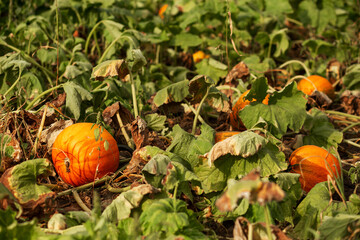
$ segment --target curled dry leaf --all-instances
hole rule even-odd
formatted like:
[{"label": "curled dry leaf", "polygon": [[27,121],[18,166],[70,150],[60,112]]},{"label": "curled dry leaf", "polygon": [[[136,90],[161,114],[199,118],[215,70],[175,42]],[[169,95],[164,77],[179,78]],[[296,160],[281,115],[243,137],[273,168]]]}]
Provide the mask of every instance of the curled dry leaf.
[{"label": "curled dry leaf", "polygon": [[229,154],[239,156],[246,158],[251,156],[257,153],[268,141],[267,139],[251,131],[244,131],[239,134],[235,135],[215,144],[209,152],[203,156],[208,159],[209,166],[211,166],[214,161],[220,157]]},{"label": "curled dry leaf", "polygon": [[341,105],[348,114],[353,114],[359,116],[360,116],[360,93],[358,90],[357,92],[353,91],[345,90],[341,96]]},{"label": "curled dry leaf", "polygon": [[[235,65],[227,75],[225,79],[225,84],[223,85],[228,85],[234,87],[238,86],[239,82],[238,79],[242,79],[243,81],[247,81],[246,80],[250,74],[249,69],[245,63],[244,62],[240,62],[236,65]],[[221,90],[222,92],[230,98],[232,96],[233,92],[233,90]]]},{"label": "curled dry leaf", "polygon": [[149,135],[149,131],[146,124],[145,120],[144,120],[138,116],[136,120],[133,121],[131,127],[131,131],[132,137],[136,146],[136,149],[139,149],[144,146],[149,145],[149,140],[148,142]]},{"label": "curled dry leaf", "polygon": [[93,77],[97,80],[102,80],[107,77],[117,77],[117,75],[120,79],[124,80],[125,76],[129,74],[129,71],[127,66],[125,62],[125,60],[121,59],[119,60],[109,60],[102,63],[98,65],[93,69],[92,76]]},{"label": "curled dry leaf", "polygon": [[121,119],[124,125],[128,124],[134,121],[135,119],[131,112],[126,108],[119,103],[120,102],[115,102],[115,103],[110,106],[109,106],[103,111],[102,115],[105,123],[109,125],[113,128],[118,129],[119,127],[118,120],[114,120],[117,119],[116,114],[119,113],[121,117]]},{"label": "curled dry leaf", "polygon": [[60,133],[63,130],[67,127],[73,124],[73,121],[71,120],[60,120],[50,125],[50,127],[44,130],[41,134],[40,141],[47,144],[48,149],[52,149],[53,143],[54,143],[56,138]]},{"label": "curled dry leaf", "polygon": [[260,205],[264,205],[274,200],[277,201],[281,201],[285,196],[284,191],[276,184],[272,182],[264,182],[260,180],[260,173],[257,169],[249,173],[249,174],[239,181],[231,179],[228,182],[228,188],[226,192],[216,201],[216,205],[220,211],[232,211],[237,205],[238,200],[242,198],[248,199],[250,203],[259,203]]}]

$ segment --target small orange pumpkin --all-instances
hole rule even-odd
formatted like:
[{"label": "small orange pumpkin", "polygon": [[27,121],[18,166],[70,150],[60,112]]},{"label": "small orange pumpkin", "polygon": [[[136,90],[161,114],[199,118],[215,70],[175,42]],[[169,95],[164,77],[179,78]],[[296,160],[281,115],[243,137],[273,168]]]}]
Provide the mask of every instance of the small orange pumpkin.
[{"label": "small orange pumpkin", "polygon": [[327,181],[328,174],[332,179],[341,177],[341,167],[339,161],[336,157],[326,150],[320,147],[313,145],[304,145],[294,151],[291,155],[289,159],[291,167],[291,172],[300,174],[299,180],[304,191],[309,192],[316,184],[320,182]]},{"label": "small orange pumpkin", "polygon": [[164,14],[168,7],[168,4],[165,4],[159,9],[158,14],[162,20],[163,18],[164,20]]},{"label": "small orange pumpkin", "polygon": [[242,133],[239,131],[222,131],[220,132],[216,132],[215,135],[215,143],[222,141],[228,138],[237,134]]},{"label": "small orange pumpkin", "polygon": [[204,53],[204,52],[200,50],[200,51],[195,52],[192,56],[193,56],[193,60],[196,64],[197,63],[206,58],[208,58],[211,56]]},{"label": "small orange pumpkin", "polygon": [[330,82],[325,78],[317,75],[312,75],[299,81],[297,88],[304,93],[308,95],[310,95],[316,90],[324,93],[330,97],[330,98],[334,98],[335,96],[335,92],[334,88]]},{"label": "small orange pumpkin", "polygon": [[[117,170],[119,163],[119,152],[116,141],[108,131],[102,127],[92,123],[77,123],[65,128],[57,137],[52,148],[52,158],[55,169],[62,179],[65,182],[73,186],[79,186],[93,181]],[[99,136],[96,141],[94,133],[95,129],[99,129]]]},{"label": "small orange pumpkin", "polygon": [[[244,124],[242,122],[239,118],[238,113],[246,106],[250,104],[250,102],[252,102],[256,101],[256,99],[252,99],[252,101],[246,100],[245,99],[250,90],[247,90],[241,95],[234,106],[233,105],[232,111],[230,115],[230,121],[231,127],[232,125],[234,129],[238,129],[244,128]],[[269,94],[263,99],[262,103],[268,105],[268,103],[270,95]]]}]

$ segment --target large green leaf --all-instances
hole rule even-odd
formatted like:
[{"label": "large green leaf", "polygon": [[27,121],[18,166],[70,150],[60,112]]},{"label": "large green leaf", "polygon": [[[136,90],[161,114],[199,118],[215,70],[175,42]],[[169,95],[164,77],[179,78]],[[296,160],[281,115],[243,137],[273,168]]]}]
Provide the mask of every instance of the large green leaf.
[{"label": "large green leaf", "polygon": [[204,59],[195,65],[196,69],[196,72],[199,74],[207,76],[212,78],[215,83],[218,83],[220,79],[220,78],[224,78],[227,74],[227,66],[220,62],[212,58],[206,58],[208,59]]},{"label": "large green leaf", "polygon": [[342,142],[343,136],[342,132],[338,131],[334,127],[330,122],[326,114],[316,108],[310,110],[305,122],[303,128],[307,133],[303,138],[303,145],[314,145],[328,149],[333,149],[331,148],[337,149],[338,145]]},{"label": "large green leaf", "polygon": [[[360,223],[360,217],[359,215],[351,214],[346,214],[340,213],[335,216],[331,217],[325,217],[324,220],[319,228],[320,234],[320,239],[337,239],[339,240],[348,238],[351,234],[352,233],[348,231],[351,229],[354,231],[359,225]],[[352,224],[355,226],[348,226]]]},{"label": "large green leaf", "polygon": [[263,177],[272,175],[286,169],[288,165],[285,160],[285,155],[281,152],[279,150],[277,146],[271,142],[266,142],[268,143],[261,148],[253,155],[245,158],[240,156],[235,156],[228,154],[218,158],[210,168],[207,162],[207,159],[202,161],[198,166],[194,167],[194,172],[200,179],[202,187],[205,192],[221,191],[226,187],[227,179],[236,178],[240,175],[245,175],[249,173],[254,169],[259,168],[261,172],[261,176]]},{"label": "large green leaf", "polygon": [[189,80],[184,80],[179,82],[170,85],[164,88],[157,92],[154,98],[154,104],[158,107],[164,104],[166,104],[172,102],[180,102],[184,100],[189,94]]},{"label": "large green leaf", "polygon": [[81,112],[81,103],[86,100],[91,100],[92,98],[92,94],[85,89],[79,85],[71,81],[65,83],[63,87],[66,94],[66,106],[73,115],[74,115],[75,119],[79,119]]},{"label": "large green leaf", "polygon": [[152,203],[149,207],[144,210],[140,216],[140,221],[142,230],[144,235],[148,235],[159,231],[161,235],[175,235],[186,234],[190,230],[195,232],[192,234],[200,235],[202,239],[206,237],[201,233],[202,227],[198,222],[192,212],[186,208],[186,203],[183,201],[178,199],[174,200],[174,199],[167,198],[165,199],[161,199],[157,201]]},{"label": "large green leaf", "polygon": [[214,139],[214,134],[215,132],[210,126],[202,124],[201,129],[201,134],[197,137],[193,136],[193,135],[183,130],[179,125],[175,125],[171,134],[173,138],[171,145],[167,149],[166,151],[174,153],[186,160],[192,167],[196,166],[200,160],[200,156],[204,154],[210,150],[213,145]]},{"label": "large green leaf", "polygon": [[351,214],[358,214],[360,211],[360,209],[350,202],[347,202],[346,205],[342,202],[331,200],[330,196],[327,182],[321,182],[316,185],[310,191],[307,195],[298,206],[296,209],[296,215],[295,215],[297,223],[294,229],[295,233],[302,239],[308,239],[311,235],[312,229],[318,229],[320,225],[322,219],[326,216],[334,216],[337,212],[341,212]]},{"label": "large green leaf", "polygon": [[268,87],[264,78],[259,78],[253,85],[249,93],[246,97],[246,99],[257,99],[257,101],[252,102],[239,111],[239,116],[246,128],[250,129],[256,125],[259,120],[264,120],[267,122],[269,131],[278,138],[280,138],[287,132],[288,128],[296,132],[300,130],[306,118],[306,100],[303,96],[303,93],[298,90],[294,81],[279,92],[274,92],[269,98],[268,105],[261,103]]}]

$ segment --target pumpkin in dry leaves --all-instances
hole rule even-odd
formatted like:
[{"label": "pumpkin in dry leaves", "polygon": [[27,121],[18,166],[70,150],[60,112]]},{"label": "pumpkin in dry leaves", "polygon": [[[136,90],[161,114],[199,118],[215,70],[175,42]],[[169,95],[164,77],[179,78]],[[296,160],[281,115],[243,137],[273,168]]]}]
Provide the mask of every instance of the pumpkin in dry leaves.
[{"label": "pumpkin in dry leaves", "polygon": [[329,175],[333,179],[341,177],[341,167],[339,161],[336,157],[326,150],[320,147],[313,145],[305,145],[295,150],[291,155],[289,159],[291,167],[291,172],[300,174],[299,180],[304,191],[308,192],[318,183],[322,182],[327,181]]},{"label": "pumpkin in dry leaves", "polygon": [[62,179],[65,182],[73,186],[77,186],[92,182],[96,179],[100,178],[117,170],[119,163],[119,152],[116,141],[108,131],[102,127],[92,123],[77,123],[65,128],[57,137],[52,148],[52,158],[55,169]]},{"label": "pumpkin in dry leaves", "polygon": [[[256,99],[252,99],[251,101],[245,99],[250,90],[247,90],[241,95],[234,106],[233,105],[232,111],[230,115],[230,123],[232,127],[239,130],[239,129],[244,128],[244,124],[242,122],[239,118],[238,113],[246,106],[250,104],[250,102],[252,102],[256,101]],[[269,93],[264,99],[262,102],[264,104],[268,105],[269,97]]]},{"label": "pumpkin in dry leaves", "polygon": [[299,81],[298,85],[297,86],[299,90],[308,95],[310,95],[316,90],[325,93],[329,97],[333,99],[335,96],[335,92],[334,88],[330,82],[325,78],[317,75],[312,75]]}]

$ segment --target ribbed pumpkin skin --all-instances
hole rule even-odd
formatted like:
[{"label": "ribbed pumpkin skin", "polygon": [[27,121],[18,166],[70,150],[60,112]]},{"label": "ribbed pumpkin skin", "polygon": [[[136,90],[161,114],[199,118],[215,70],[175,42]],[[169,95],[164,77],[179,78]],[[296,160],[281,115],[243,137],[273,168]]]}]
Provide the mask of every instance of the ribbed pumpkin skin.
[{"label": "ribbed pumpkin skin", "polygon": [[[250,102],[249,100],[245,100],[245,98],[249,92],[251,90],[247,90],[241,95],[234,106],[233,105],[232,111],[230,115],[230,123],[233,128],[239,130],[242,128],[244,128],[244,125],[238,116],[239,111],[243,109],[246,106],[250,104]],[[268,105],[269,97],[269,93],[264,99],[262,102],[264,104]],[[256,101],[256,99],[253,99],[251,102]]]},{"label": "ribbed pumpkin skin", "polygon": [[[65,182],[73,186],[77,186],[92,182],[96,179],[102,177],[107,174],[115,172],[117,170],[119,163],[119,151],[115,140],[110,133],[103,128],[98,141],[95,140],[94,130],[100,126],[90,123],[77,123],[65,128],[57,137],[52,148],[52,158],[55,169],[62,179]],[[106,151],[104,146],[105,140],[109,143],[109,147]],[[67,168],[66,164],[67,157],[70,163]]]},{"label": "ribbed pumpkin skin", "polygon": [[341,168],[338,159],[333,155],[326,150],[317,146],[313,145],[305,145],[295,150],[291,155],[289,159],[291,167],[291,172],[300,174],[299,180],[304,191],[309,192],[316,184],[320,182],[327,181],[327,176],[329,175],[334,179],[340,177],[341,173]]},{"label": "ribbed pumpkin skin", "polygon": [[220,132],[216,132],[215,135],[215,143],[222,141],[228,138],[237,134],[242,133],[239,131],[222,131]]},{"label": "ribbed pumpkin skin", "polygon": [[334,98],[335,96],[335,91],[332,85],[326,78],[316,75],[312,75],[306,78],[309,80],[305,79],[300,80],[297,86],[299,90],[303,92],[308,95],[311,95],[315,89],[315,86],[317,90],[322,92],[329,96],[330,98]]}]

